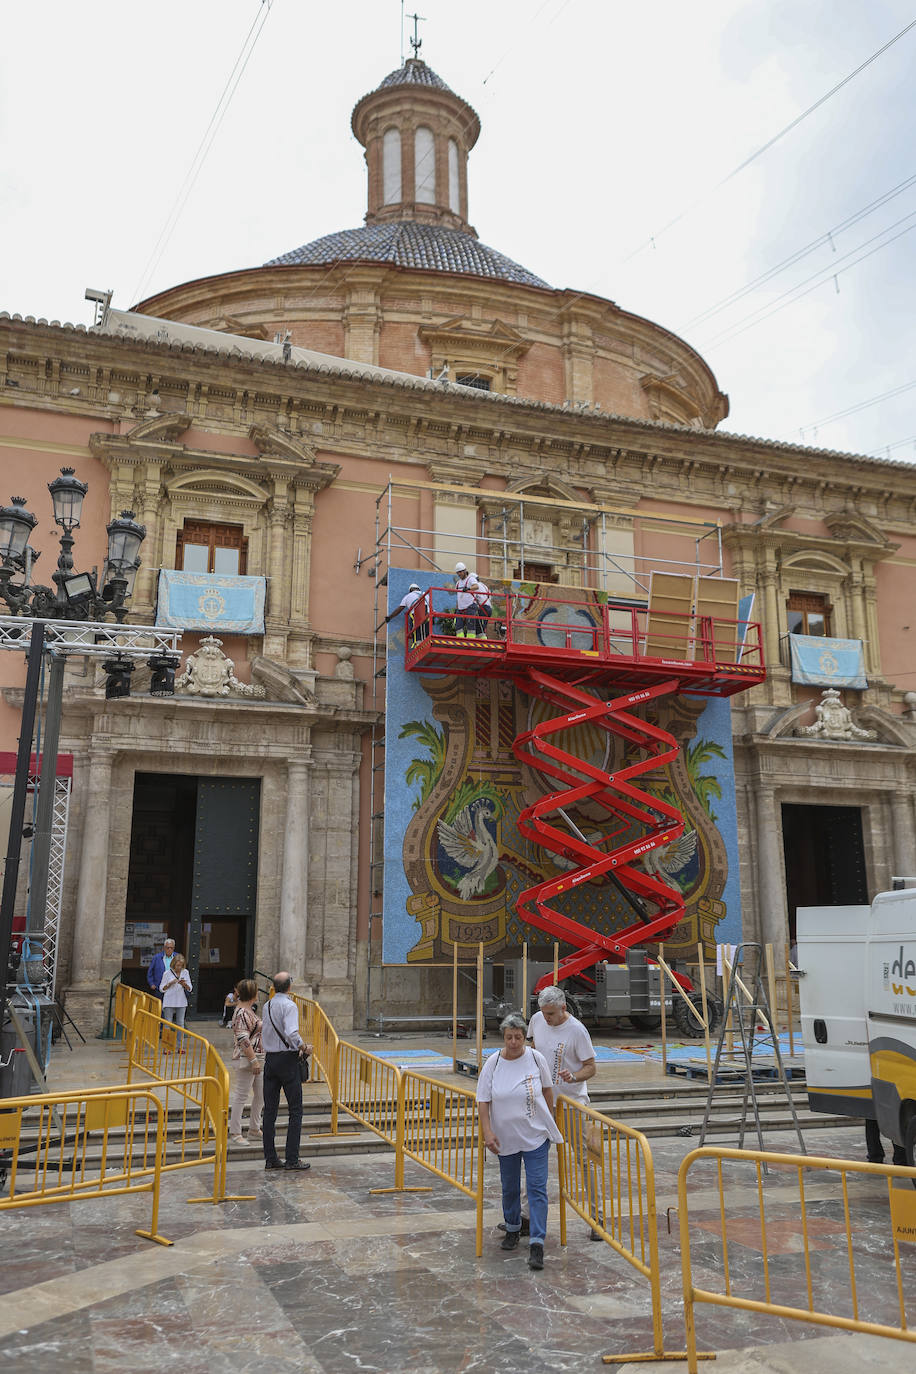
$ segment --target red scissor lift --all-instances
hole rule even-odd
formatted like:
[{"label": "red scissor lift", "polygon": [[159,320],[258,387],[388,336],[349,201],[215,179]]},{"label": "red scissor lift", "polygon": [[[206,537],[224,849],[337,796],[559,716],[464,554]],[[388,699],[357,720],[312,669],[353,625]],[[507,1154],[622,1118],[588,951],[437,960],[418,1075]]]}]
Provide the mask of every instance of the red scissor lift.
[{"label": "red scissor lift", "polygon": [[[430,588],[407,614],[405,664],[407,671],[504,679],[558,709],[558,714],[521,733],[512,744],[516,757],[557,784],[556,789],[520,812],[519,832],[571,865],[567,870],[520,893],[517,904],[519,917],[572,949],[559,963],[559,978],[584,977],[597,962],[624,963],[629,949],[668,938],[684,914],[683,894],[640,866],[641,857],[683,835],[684,819],[675,807],[640,787],[641,776],[672,762],[680,749],[672,734],[634,714],[634,707],[672,695],[731,696],[765,680],[759,623],[654,608],[651,594],[648,606],[555,597],[551,591],[492,596],[493,616],[474,636],[458,634],[453,588]],[[610,936],[602,935],[550,905],[557,898],[607,874],[627,900],[638,919]],[[630,760],[612,773],[562,747],[556,737],[586,724],[626,741]],[[600,838],[587,839],[567,813],[587,801],[606,810],[609,824]],[[553,979],[547,974],[535,986],[536,993]]]}]

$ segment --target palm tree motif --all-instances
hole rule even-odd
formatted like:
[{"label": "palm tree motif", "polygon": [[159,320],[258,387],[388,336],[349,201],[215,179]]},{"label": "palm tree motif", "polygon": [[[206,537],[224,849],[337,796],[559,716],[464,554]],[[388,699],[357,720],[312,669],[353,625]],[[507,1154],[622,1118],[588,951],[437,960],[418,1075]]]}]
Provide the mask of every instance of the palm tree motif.
[{"label": "palm tree motif", "polygon": [[700,774],[700,766],[713,758],[726,759],[725,751],[717,742],[706,739],[699,739],[685,750],[685,764],[692,788],[713,821],[717,819],[710,802],[710,796],[720,800],[723,796],[721,782],[712,774]]},{"label": "palm tree motif", "polygon": [[420,788],[419,794],[414,800],[412,809],[417,810],[431,793],[444,767],[446,747],[444,732],[437,729],[432,723],[424,721],[413,721],[405,724],[399,734],[399,739],[415,737],[420,746],[428,750],[431,755],[430,759],[414,758],[405,771],[405,781],[410,785],[418,784]]}]

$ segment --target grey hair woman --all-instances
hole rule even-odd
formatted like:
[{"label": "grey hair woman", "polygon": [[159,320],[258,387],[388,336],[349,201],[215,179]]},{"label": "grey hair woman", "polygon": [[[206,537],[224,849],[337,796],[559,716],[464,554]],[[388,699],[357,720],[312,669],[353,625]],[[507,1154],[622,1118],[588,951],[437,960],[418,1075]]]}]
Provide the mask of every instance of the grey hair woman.
[{"label": "grey hair woman", "polygon": [[528,1264],[532,1270],[542,1270],[548,1206],[547,1183],[550,1142],[559,1143],[562,1138],[553,1118],[554,1098],[550,1071],[544,1056],[526,1044],[527,1022],[519,1013],[511,1013],[502,1020],[503,1048],[488,1057],[478,1078],[477,1101],[484,1143],[499,1159],[505,1232],[500,1248],[507,1251],[517,1250],[521,1229],[521,1171],[523,1160],[530,1210],[530,1243]]}]

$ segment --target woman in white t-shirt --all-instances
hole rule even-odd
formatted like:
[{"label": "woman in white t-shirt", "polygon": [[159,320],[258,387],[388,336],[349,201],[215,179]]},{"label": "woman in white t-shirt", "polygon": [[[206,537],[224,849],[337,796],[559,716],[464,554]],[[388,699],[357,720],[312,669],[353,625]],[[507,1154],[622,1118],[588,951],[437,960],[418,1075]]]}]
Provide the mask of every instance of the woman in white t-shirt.
[{"label": "woman in white t-shirt", "polygon": [[542,1270],[548,1208],[547,1181],[550,1145],[562,1139],[553,1117],[554,1103],[551,1074],[543,1055],[526,1045],[527,1024],[521,1015],[513,1012],[500,1023],[505,1045],[501,1051],[488,1057],[479,1076],[476,1095],[485,1145],[499,1157],[503,1209],[506,1231],[500,1248],[511,1251],[518,1247],[521,1225],[521,1166],[524,1159],[526,1185],[530,1207],[530,1243],[528,1263],[530,1268]]},{"label": "woman in white t-shirt", "polygon": [[[189,995],[192,991],[192,986],[183,955],[175,954],[172,959],[170,967],[165,970],[159,985],[163,995],[161,1014],[163,1020],[173,1022],[180,1028],[184,1027]],[[176,1037],[176,1047],[180,1048],[182,1038],[179,1030]]]}]

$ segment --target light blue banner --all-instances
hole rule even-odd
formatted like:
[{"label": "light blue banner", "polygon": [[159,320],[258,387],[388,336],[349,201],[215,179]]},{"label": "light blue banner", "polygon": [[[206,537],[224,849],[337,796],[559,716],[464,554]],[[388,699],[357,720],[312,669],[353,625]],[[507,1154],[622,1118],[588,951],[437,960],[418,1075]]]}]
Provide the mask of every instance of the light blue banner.
[{"label": "light blue banner", "polygon": [[157,625],[175,629],[218,631],[245,634],[263,634],[266,582],[263,577],[199,573],[162,569],[159,575],[157,615]]},{"label": "light blue banner", "polygon": [[865,690],[869,684],[865,675],[862,641],[793,634],[789,636],[791,652],[792,681],[800,684],[827,687],[842,687]]}]

